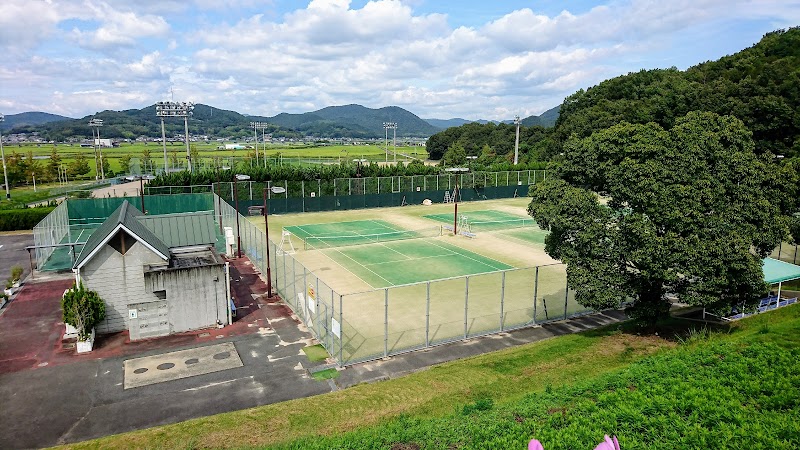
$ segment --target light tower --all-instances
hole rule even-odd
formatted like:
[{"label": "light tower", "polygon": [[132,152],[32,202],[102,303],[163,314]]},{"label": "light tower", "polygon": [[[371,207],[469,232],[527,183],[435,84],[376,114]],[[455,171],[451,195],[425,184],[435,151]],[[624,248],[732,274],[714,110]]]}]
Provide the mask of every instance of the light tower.
[{"label": "light tower", "polygon": [[[192,173],[192,165],[188,134],[188,117],[192,115],[192,111],[194,107],[193,103],[189,102],[182,102],[164,101],[156,103],[156,112],[157,116],[162,117],[162,139],[164,136],[163,121],[163,117],[183,117],[185,124],[185,137],[187,165],[187,170]],[[164,142],[165,171],[166,169],[166,147]]]},{"label": "light tower", "polygon": [[262,141],[264,148],[264,156],[263,154],[264,166],[266,169],[267,165],[266,144],[265,135],[265,129],[269,127],[269,122],[250,122],[250,126],[254,128],[254,135],[256,143],[256,149],[255,147],[256,155],[256,163],[258,166],[258,155],[257,134],[256,130],[261,129],[262,131]]},{"label": "light tower", "polygon": [[520,117],[517,115],[515,118],[514,123],[516,126],[515,150],[514,155],[514,160],[513,162],[515,165],[518,164],[518,158],[519,138],[520,122]]},{"label": "light tower", "polygon": [[[6,163],[4,155],[4,152],[2,144],[2,138],[1,125],[0,127],[0,156],[2,159],[6,195],[7,200],[10,200],[10,190],[8,182]],[[4,115],[0,112],[0,124],[4,123]]]},{"label": "light tower", "polygon": [[386,132],[386,159],[388,162],[388,129],[393,129],[393,138],[394,156],[394,160],[396,163],[396,135],[397,123],[393,122],[383,122],[383,126]]},{"label": "light tower", "polygon": [[[104,170],[102,160],[102,151],[98,149],[100,149],[100,137],[99,130],[103,125],[103,120],[95,118],[91,119],[88,125],[93,131],[93,137],[95,152],[95,158],[96,180],[99,174],[104,181]],[[99,167],[98,164],[98,150],[99,152]]]},{"label": "light tower", "polygon": [[166,107],[168,102],[160,102],[162,101],[156,103],[156,115],[160,118],[161,124],[162,138],[162,142],[164,162],[164,174],[166,175],[168,171],[168,162],[166,145],[165,132],[165,124],[164,120]]}]

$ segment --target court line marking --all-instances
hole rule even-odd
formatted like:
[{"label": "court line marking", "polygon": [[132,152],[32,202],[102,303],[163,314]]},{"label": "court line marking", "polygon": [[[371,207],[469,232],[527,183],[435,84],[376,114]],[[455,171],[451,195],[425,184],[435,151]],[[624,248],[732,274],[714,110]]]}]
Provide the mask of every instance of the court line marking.
[{"label": "court line marking", "polygon": [[[496,271],[502,270],[506,270],[509,268],[513,268],[513,266],[508,267],[504,268],[497,267],[487,263],[478,260],[462,253],[449,249],[455,253],[460,255],[465,258],[470,259],[480,264],[486,265],[486,266],[490,267]],[[509,265],[488,257],[479,253],[474,252],[467,250],[472,253],[476,254],[489,260],[504,266],[509,266]],[[448,249],[437,244],[436,242],[431,242],[431,244],[441,248]],[[459,247],[455,247],[459,249]]]},{"label": "court line marking", "polygon": [[[342,252],[336,248],[330,248],[329,250],[335,251],[343,256],[348,259],[367,270],[388,283],[391,286],[395,286],[395,283],[393,283],[388,280],[372,270],[368,267],[362,264],[348,255]],[[362,279],[365,283],[370,284],[364,280]],[[362,278],[355,275],[360,279]]]}]

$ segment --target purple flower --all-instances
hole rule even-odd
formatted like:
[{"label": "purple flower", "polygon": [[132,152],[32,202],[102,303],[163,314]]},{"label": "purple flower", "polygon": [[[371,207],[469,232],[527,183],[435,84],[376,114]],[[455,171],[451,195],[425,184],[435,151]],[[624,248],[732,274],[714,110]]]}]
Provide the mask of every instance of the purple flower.
[{"label": "purple flower", "polygon": [[533,439],[529,442],[528,446],[528,450],[544,450],[542,444],[538,441],[539,440]]},{"label": "purple flower", "polygon": [[604,442],[601,442],[594,450],[621,450],[616,436],[613,437],[613,439],[606,435],[605,434]]}]

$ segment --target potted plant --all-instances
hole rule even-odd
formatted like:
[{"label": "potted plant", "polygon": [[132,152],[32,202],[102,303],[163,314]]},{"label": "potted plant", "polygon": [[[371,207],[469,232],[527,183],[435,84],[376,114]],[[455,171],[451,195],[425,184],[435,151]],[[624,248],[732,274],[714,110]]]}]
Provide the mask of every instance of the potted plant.
[{"label": "potted plant", "polygon": [[105,317],[105,304],[96,292],[85,288],[81,282],[78,286],[75,285],[64,294],[61,304],[63,313],[63,319],[65,323],[74,327],[77,331],[77,352],[81,353],[92,351],[95,334],[94,327],[102,321]]},{"label": "potted plant", "polygon": [[6,281],[4,293],[8,297],[12,296],[18,289],[20,285],[20,280],[24,270],[22,267],[17,265],[11,268],[11,273],[10,277]]}]

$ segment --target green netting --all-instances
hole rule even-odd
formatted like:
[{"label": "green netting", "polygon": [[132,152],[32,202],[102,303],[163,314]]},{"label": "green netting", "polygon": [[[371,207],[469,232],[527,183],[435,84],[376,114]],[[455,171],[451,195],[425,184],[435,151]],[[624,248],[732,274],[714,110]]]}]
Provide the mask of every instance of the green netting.
[{"label": "green netting", "polygon": [[[130,202],[138,209],[142,209],[140,197],[116,197],[112,198],[67,199],[68,214],[71,224],[101,222],[106,218],[126,200]],[[212,193],[197,193],[195,194],[167,195],[145,195],[144,201],[147,214],[152,215],[214,210],[213,197]]]}]

